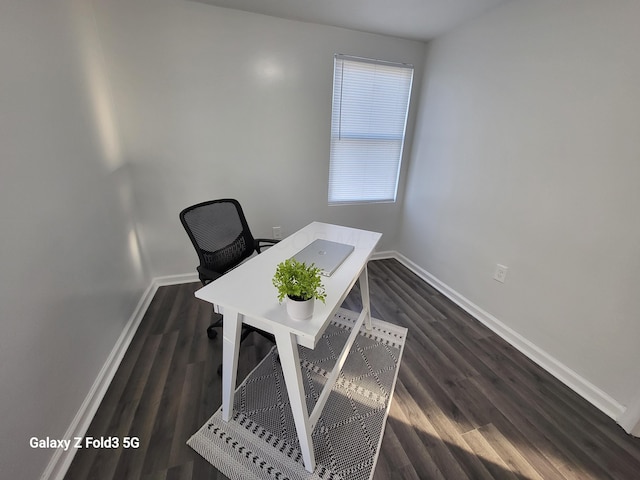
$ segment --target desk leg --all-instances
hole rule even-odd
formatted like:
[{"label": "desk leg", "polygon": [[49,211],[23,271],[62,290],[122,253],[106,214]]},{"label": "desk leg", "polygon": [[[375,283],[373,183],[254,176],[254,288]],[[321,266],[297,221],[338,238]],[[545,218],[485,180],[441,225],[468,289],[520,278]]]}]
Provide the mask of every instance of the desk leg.
[{"label": "desk leg", "polygon": [[310,472],[314,471],[316,465],[308,411],[305,399],[305,394],[299,356],[297,346],[297,341],[294,335],[288,332],[277,332],[276,337],[277,347],[282,369],[294,419],[297,433],[306,470]]},{"label": "desk leg", "polygon": [[242,328],[242,315],[237,311],[226,308],[224,309],[223,332],[223,349],[222,378],[223,382],[222,389],[222,418],[226,423],[232,418],[236,380],[237,368],[239,353],[240,336]]},{"label": "desk leg", "polygon": [[369,288],[367,266],[365,265],[363,270],[359,278],[359,284],[363,309],[364,311],[366,308],[366,315],[364,323],[367,330],[372,330],[371,317],[371,312],[370,301]]}]

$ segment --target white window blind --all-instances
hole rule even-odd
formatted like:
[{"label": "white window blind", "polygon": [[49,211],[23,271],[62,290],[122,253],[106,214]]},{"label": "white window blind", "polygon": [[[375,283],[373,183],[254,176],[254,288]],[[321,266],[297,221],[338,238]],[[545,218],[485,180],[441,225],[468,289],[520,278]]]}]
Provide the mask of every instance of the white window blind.
[{"label": "white window blind", "polygon": [[396,198],[413,74],[413,65],[390,63],[341,55],[336,55],[334,61],[334,73],[328,204],[379,202],[394,202]]}]

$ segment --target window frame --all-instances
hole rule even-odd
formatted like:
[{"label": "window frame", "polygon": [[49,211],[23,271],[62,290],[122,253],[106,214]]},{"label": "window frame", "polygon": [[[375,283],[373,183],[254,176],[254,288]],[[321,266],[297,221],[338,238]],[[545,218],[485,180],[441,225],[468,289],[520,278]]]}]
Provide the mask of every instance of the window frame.
[{"label": "window frame", "polygon": [[[407,128],[413,83],[414,68],[412,64],[390,62],[386,61],[341,54],[334,54],[334,61],[328,191],[327,197],[329,206],[380,203],[395,203],[397,199]],[[359,92],[349,98],[344,96],[345,85],[344,78],[345,65],[355,70],[362,69],[361,77],[347,85],[347,89],[357,87],[358,82],[364,80],[375,83],[377,74],[382,83],[394,80],[398,88],[398,94],[394,97],[378,95],[370,99],[364,105],[372,110],[385,108],[383,100],[395,99],[394,110],[395,122],[391,124],[386,132],[354,132],[347,130],[346,136],[343,124],[343,108],[346,102],[349,107],[357,109],[364,92]],[[385,174],[368,173],[368,180],[362,176],[353,173],[358,167],[358,157],[367,153],[379,156],[377,163],[379,170],[386,170]],[[361,195],[357,190],[369,186],[373,188],[378,184],[378,195]],[[385,122],[382,111],[378,111],[371,124],[375,123],[378,129]],[[338,152],[339,148],[347,149],[345,139],[355,144],[353,153]],[[353,170],[344,179],[337,173],[339,169]],[[368,117],[353,115],[354,125]],[[384,145],[377,147],[372,146],[378,142],[387,143],[386,150]],[[377,66],[383,67],[380,73],[375,70]],[[367,69],[366,65],[373,65],[373,69]],[[355,78],[358,74],[351,71]],[[383,182],[376,182],[379,178]]]}]

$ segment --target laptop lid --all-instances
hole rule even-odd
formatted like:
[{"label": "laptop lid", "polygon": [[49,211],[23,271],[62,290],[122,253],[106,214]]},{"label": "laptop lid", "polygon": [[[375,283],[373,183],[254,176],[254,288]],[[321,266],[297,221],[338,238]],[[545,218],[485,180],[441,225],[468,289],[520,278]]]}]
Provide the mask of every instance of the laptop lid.
[{"label": "laptop lid", "polygon": [[354,246],[330,241],[322,239],[317,239],[297,253],[293,258],[308,265],[315,264],[316,267],[320,268],[322,275],[327,276],[331,276],[339,266],[350,254],[354,250]]}]

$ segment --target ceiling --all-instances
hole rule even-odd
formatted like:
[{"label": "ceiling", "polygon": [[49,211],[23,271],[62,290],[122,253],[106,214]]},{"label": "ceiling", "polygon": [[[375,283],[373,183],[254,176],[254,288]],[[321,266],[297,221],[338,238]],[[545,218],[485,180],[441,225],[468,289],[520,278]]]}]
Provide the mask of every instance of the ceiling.
[{"label": "ceiling", "polygon": [[367,32],[376,33],[423,41],[427,41],[494,7],[511,0],[194,0],[201,3],[307,22],[335,26]]}]

